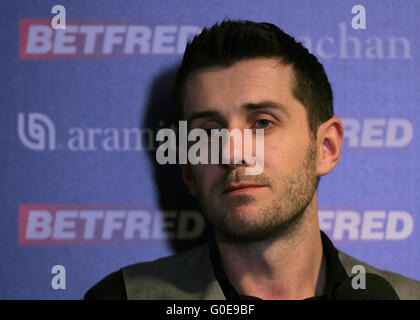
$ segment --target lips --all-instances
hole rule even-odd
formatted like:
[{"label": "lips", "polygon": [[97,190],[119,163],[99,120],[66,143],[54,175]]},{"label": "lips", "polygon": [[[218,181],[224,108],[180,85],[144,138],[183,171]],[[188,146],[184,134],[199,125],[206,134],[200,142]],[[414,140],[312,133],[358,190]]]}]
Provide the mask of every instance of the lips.
[{"label": "lips", "polygon": [[255,188],[266,187],[263,185],[254,184],[246,183],[241,183],[239,184],[231,184],[226,187],[223,191],[222,193],[227,193],[232,192],[238,190],[246,189],[251,188]]}]

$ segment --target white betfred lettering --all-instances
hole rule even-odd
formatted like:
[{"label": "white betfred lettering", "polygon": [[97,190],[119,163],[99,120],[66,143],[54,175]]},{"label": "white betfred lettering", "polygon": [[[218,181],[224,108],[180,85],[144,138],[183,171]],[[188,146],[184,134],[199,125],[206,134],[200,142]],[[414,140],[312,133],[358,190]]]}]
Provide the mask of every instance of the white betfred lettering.
[{"label": "white betfred lettering", "polygon": [[53,30],[49,26],[39,25],[31,25],[29,29],[26,47],[26,54],[45,54],[51,51],[52,47],[52,42]]},{"label": "white betfred lettering", "polygon": [[408,119],[394,118],[385,119],[383,118],[368,118],[360,120],[351,118],[341,118],[344,128],[344,144],[349,147],[374,148],[381,148],[385,147],[389,148],[404,147],[411,143],[413,136],[413,128],[412,124]]},{"label": "white betfred lettering", "polygon": [[75,54],[77,49],[75,44],[76,38],[75,34],[78,30],[78,26],[72,26],[68,25],[65,29],[57,29],[55,32],[55,39],[53,49],[53,54]]},{"label": "white betfred lettering", "polygon": [[384,221],[386,217],[386,211],[365,211],[363,218],[363,221],[361,231],[361,240],[382,240],[384,237]]},{"label": "white betfred lettering", "polygon": [[83,49],[83,54],[93,54],[95,50],[97,37],[99,34],[103,34],[105,29],[105,26],[101,25],[84,25],[80,26],[80,33],[81,33],[85,35],[85,39]]},{"label": "white betfred lettering", "polygon": [[191,26],[185,25],[187,26],[181,26],[179,29],[179,34],[177,44],[177,51],[175,51],[179,54],[183,54],[185,50],[186,46],[187,43],[190,38],[196,34],[200,33],[202,29],[199,27],[195,26]]},{"label": "white betfred lettering", "polygon": [[123,228],[123,221],[120,221],[125,218],[125,214],[127,214],[123,211],[117,210],[111,210],[107,212],[107,213],[104,220],[104,225],[103,229],[102,238],[106,240],[110,240],[113,237],[114,231],[122,230]]},{"label": "white betfred lettering", "polygon": [[348,238],[351,240],[357,240],[359,234],[359,230],[358,230],[361,218],[357,212],[344,210],[342,211],[337,211],[334,231],[333,232],[333,238],[336,239],[340,239],[340,240],[344,238],[344,234],[347,233]]},{"label": "white betfred lettering", "polygon": [[365,119],[364,122],[361,140],[361,145],[367,147],[383,147],[385,119]]},{"label": "white betfred lettering", "polygon": [[102,52],[104,54],[112,54],[114,49],[115,44],[116,45],[122,45],[124,40],[124,33],[126,29],[126,26],[122,25],[108,25],[110,26],[106,26]]},{"label": "white betfred lettering", "polygon": [[[403,147],[409,144],[413,137],[413,127],[409,120],[403,119],[389,119],[389,121],[386,138],[385,145],[388,147]],[[401,132],[403,134],[398,134]]]},{"label": "white betfred lettering", "polygon": [[152,36],[152,31],[150,27],[144,26],[129,26],[127,32],[126,40],[124,47],[124,54],[131,54],[135,53],[135,49],[138,48],[138,52],[141,54],[149,54],[151,49],[150,48],[150,43]]},{"label": "white betfred lettering", "polygon": [[27,223],[25,237],[29,240],[37,240],[46,239],[51,236],[52,228],[51,224],[52,220],[52,216],[51,213],[45,210],[32,210],[29,215]]},{"label": "white betfred lettering", "polygon": [[152,217],[148,212],[144,211],[129,211],[127,215],[126,226],[124,232],[124,239],[133,239],[135,238],[144,240],[150,238],[150,227],[152,223]]},{"label": "white betfred lettering", "polygon": [[[390,211],[386,231],[386,235],[385,240],[402,240],[408,238],[412,234],[414,227],[414,223],[412,215],[410,213],[403,211]],[[402,224],[402,228],[398,228],[399,224],[398,223],[399,221],[401,226]]]},{"label": "white betfred lettering", "polygon": [[347,139],[348,143],[348,147],[358,147],[359,145],[359,141],[360,123],[358,120],[349,118],[350,119],[347,119],[343,118],[342,121],[344,129],[344,136],[343,140],[346,141]]},{"label": "white betfred lettering", "polygon": [[332,220],[333,220],[335,216],[335,212],[334,211],[330,211],[324,210],[326,211],[320,211],[319,216],[319,221],[320,229],[327,231],[333,230],[333,225]]},{"label": "white betfred lettering", "polygon": [[389,210],[391,211],[377,210],[367,210],[362,213],[356,211],[344,210],[319,210],[319,222],[320,228],[326,232],[331,234],[333,240],[369,241],[388,240],[403,240],[407,238],[413,233],[414,225],[413,218],[411,214],[405,211]]},{"label": "white betfred lettering", "polygon": [[95,234],[96,229],[96,225],[98,221],[104,218],[104,212],[100,210],[81,210],[79,215],[80,219],[85,220],[85,223],[83,237],[85,239],[93,239]]},{"label": "white betfred lettering", "polygon": [[54,211],[50,210],[30,210],[28,214],[27,223],[24,227],[24,240],[39,241],[92,241],[117,241],[150,240],[180,239],[182,240],[198,238],[203,233],[205,226],[204,219],[200,213],[195,211],[182,211],[178,212],[174,210],[150,212],[143,210],[105,210],[95,209],[89,210],[63,209]]},{"label": "white betfred lettering", "polygon": [[56,214],[54,221],[54,226],[52,238],[57,239],[75,239],[76,235],[75,230],[75,219],[77,218],[78,212],[74,210],[58,210]]},{"label": "white betfred lettering", "polygon": [[159,25],[155,27],[155,34],[153,40],[152,48],[154,54],[175,54],[175,35],[177,31],[178,27],[173,25]]},{"label": "white betfred lettering", "polygon": [[[204,219],[200,213],[195,211],[161,211],[151,212],[143,210],[103,210],[97,209],[87,210],[65,209],[55,211],[34,209],[29,211],[25,226],[22,226],[25,240],[32,241],[91,241],[119,241],[178,239],[182,240],[198,238],[203,232],[205,227]],[[380,240],[395,241],[406,239],[412,235],[414,228],[413,216],[408,212],[400,210],[385,211],[381,210],[368,210],[361,212],[350,210],[319,210],[319,224],[321,229],[330,234],[333,240],[368,241],[376,241]]]}]

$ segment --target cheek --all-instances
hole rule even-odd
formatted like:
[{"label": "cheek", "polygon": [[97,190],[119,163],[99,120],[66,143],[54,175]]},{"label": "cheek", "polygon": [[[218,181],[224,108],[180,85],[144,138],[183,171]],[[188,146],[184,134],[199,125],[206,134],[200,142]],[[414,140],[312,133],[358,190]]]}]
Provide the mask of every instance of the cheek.
[{"label": "cheek", "polygon": [[219,166],[217,165],[194,165],[196,166],[192,166],[192,172],[194,177],[197,184],[198,189],[203,190],[208,190],[212,188],[220,174],[221,170]]},{"label": "cheek", "polygon": [[264,146],[264,162],[267,167],[283,167],[289,160],[291,153],[291,142],[287,137],[283,136],[281,137],[279,136],[265,137]]},{"label": "cheek", "polygon": [[267,137],[264,142],[264,161],[266,169],[273,168],[274,170],[283,171],[283,172],[296,167],[296,165],[300,163],[305,155],[305,151],[308,147],[303,140],[297,135],[284,135],[280,136],[272,137]]}]

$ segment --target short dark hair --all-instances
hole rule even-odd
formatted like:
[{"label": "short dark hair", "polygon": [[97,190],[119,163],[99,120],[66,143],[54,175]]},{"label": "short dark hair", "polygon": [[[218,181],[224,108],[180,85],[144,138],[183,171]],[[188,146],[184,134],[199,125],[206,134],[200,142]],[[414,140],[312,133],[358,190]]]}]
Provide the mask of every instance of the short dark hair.
[{"label": "short dark hair", "polygon": [[273,24],[264,22],[260,23],[246,20],[224,20],[220,24],[216,23],[210,29],[205,28],[187,44],[181,65],[177,74],[173,91],[173,98],[175,117],[177,121],[183,118],[183,92],[187,78],[192,72],[211,67],[228,67],[239,61],[254,58],[278,58],[282,63],[293,66],[294,79],[291,90],[295,98],[306,107],[308,123],[312,137],[316,137],[318,126],[333,116],[333,97],[332,90],[323,66],[314,55],[309,52],[302,44]]}]

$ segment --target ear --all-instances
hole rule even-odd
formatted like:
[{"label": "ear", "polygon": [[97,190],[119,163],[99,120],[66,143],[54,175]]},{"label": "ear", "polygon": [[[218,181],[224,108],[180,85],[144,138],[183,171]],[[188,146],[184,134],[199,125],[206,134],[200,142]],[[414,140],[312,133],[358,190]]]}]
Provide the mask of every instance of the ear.
[{"label": "ear", "polygon": [[317,176],[322,176],[326,175],[331,172],[338,162],[341,153],[341,149],[343,137],[343,126],[341,122],[338,118],[333,117],[320,125],[318,129],[317,136],[317,144],[320,151],[318,155],[317,172]]},{"label": "ear", "polygon": [[195,197],[197,196],[197,188],[196,183],[193,177],[191,169],[190,164],[181,164],[182,176],[184,182],[187,186],[191,194]]}]

